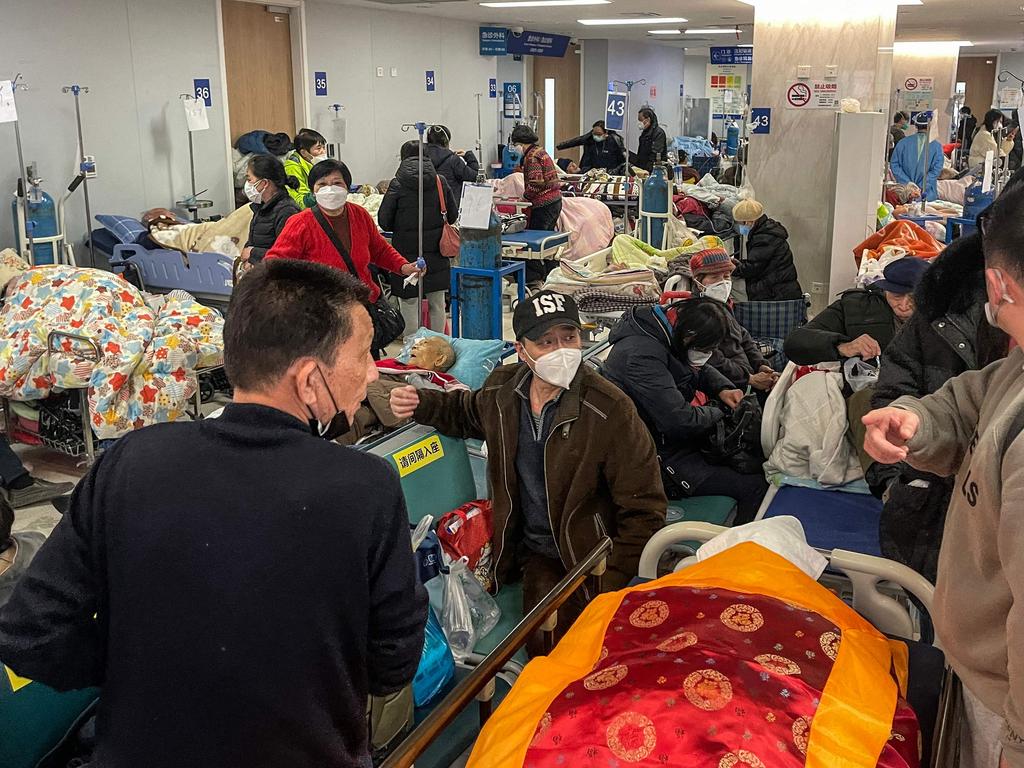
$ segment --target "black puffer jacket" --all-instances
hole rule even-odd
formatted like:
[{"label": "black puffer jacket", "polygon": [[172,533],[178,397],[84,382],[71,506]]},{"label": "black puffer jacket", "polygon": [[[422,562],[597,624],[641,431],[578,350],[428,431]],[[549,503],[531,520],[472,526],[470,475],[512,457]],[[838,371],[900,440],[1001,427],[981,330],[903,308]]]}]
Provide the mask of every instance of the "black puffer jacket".
[{"label": "black puffer jacket", "polygon": [[255,203],[250,205],[253,211],[253,218],[250,225],[249,234],[246,245],[252,248],[249,262],[255,264],[262,260],[266,253],[274,244],[289,217],[300,212],[298,208],[286,190],[282,189],[273,198],[263,203]]},{"label": "black puffer jacket", "polygon": [[895,335],[897,328],[896,318],[882,291],[855,289],[842,293],[839,298],[806,324],[792,331],[785,341],[784,350],[787,357],[798,365],[812,365],[823,362],[842,360],[836,347],[866,333],[876,340],[884,352]]},{"label": "black puffer jacket", "polygon": [[603,374],[629,395],[654,438],[660,455],[668,455],[688,447],[698,451],[699,441],[694,439],[709,431],[725,414],[715,406],[694,406],[690,404],[698,390],[713,398],[723,390],[733,390],[733,384],[720,372],[708,364],[697,370],[676,356],[671,346],[671,331],[667,321],[657,316],[654,308],[631,308],[610,333],[611,348],[603,367]]},{"label": "black puffer jacket", "polygon": [[[415,262],[418,252],[418,219],[419,203],[418,158],[410,158],[402,162],[396,176],[391,182],[378,210],[378,223],[383,230],[392,232],[392,246],[409,261]],[[423,171],[423,217],[424,227],[423,248],[428,271],[422,282],[425,293],[448,290],[450,278],[450,259],[441,255],[439,245],[443,228],[443,222],[438,186],[438,176],[431,162],[425,156]],[[416,286],[403,286],[404,276],[389,274],[392,294],[402,298],[414,298],[419,293]],[[441,187],[445,196],[448,222],[454,223],[458,215],[458,205],[446,180],[441,178]]]},{"label": "black puffer jacket", "polygon": [[777,301],[799,299],[804,295],[799,283],[791,249],[788,242],[788,230],[780,223],[763,214],[754,224],[747,238],[745,259],[739,263],[733,275],[734,279],[743,278],[746,283],[748,301]]},{"label": "black puffer jacket", "polygon": [[[916,311],[884,351],[878,380],[872,400],[872,408],[883,408],[902,395],[921,397],[934,393],[950,379],[968,370],[977,370],[1007,354],[1008,336],[986,323],[983,308],[986,297],[983,254],[980,235],[975,234],[952,242],[933,262],[915,291]],[[945,515],[955,479],[941,478],[901,464],[889,468],[873,465],[868,475],[872,485],[889,486],[880,524],[880,541],[883,553],[915,569],[934,583]]]},{"label": "black puffer jacket", "polygon": [[745,389],[749,384],[750,376],[768,364],[750,334],[734,317],[732,311],[728,311],[728,333],[713,354],[708,363],[728,378],[736,388]]},{"label": "black puffer jacket", "polygon": [[437,173],[446,179],[454,194],[457,201],[461,199],[462,183],[475,181],[480,165],[473,152],[469,151],[460,156],[450,149],[439,145],[425,144],[425,157],[429,158]]},{"label": "black puffer jacket", "polygon": [[630,153],[630,161],[631,165],[650,171],[658,157],[663,161],[667,161],[667,136],[665,130],[659,125],[656,113],[652,118],[650,126],[643,130],[638,140],[638,149],[636,153]]},{"label": "black puffer jacket", "polygon": [[577,147],[582,146],[583,152],[580,163],[580,170],[584,173],[594,168],[604,169],[614,173],[620,172],[625,162],[626,154],[622,137],[616,131],[608,131],[603,141],[597,141],[591,132],[561,143],[556,146],[557,150],[566,150]]}]

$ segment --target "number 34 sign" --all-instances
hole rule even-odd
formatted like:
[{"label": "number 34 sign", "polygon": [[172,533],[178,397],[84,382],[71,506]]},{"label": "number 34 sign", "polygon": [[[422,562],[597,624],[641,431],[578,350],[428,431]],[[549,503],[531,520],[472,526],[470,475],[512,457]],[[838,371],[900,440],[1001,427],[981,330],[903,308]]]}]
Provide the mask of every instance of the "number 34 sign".
[{"label": "number 34 sign", "polygon": [[607,93],[605,121],[608,130],[623,131],[625,123],[625,114],[627,99],[627,95],[620,93]]}]

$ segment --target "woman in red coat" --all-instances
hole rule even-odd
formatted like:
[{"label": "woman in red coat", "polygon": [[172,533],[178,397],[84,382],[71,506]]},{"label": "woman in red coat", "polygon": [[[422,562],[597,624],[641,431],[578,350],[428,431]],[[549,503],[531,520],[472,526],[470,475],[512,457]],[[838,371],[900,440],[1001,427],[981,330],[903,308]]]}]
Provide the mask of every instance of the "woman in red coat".
[{"label": "woman in red coat", "polygon": [[313,166],[308,179],[309,186],[316,198],[317,206],[303,211],[290,217],[274,244],[266,255],[265,259],[284,258],[322,263],[344,271],[349,271],[342,256],[315,216],[316,209],[322,212],[338,238],[347,249],[358,276],[371,290],[371,302],[377,301],[381,293],[380,287],[371,275],[370,264],[392,273],[408,276],[419,271],[414,263],[407,262],[381,235],[370,214],[358,205],[347,206],[346,200],[352,181],[351,173],[345,164],[334,160],[325,160]]}]

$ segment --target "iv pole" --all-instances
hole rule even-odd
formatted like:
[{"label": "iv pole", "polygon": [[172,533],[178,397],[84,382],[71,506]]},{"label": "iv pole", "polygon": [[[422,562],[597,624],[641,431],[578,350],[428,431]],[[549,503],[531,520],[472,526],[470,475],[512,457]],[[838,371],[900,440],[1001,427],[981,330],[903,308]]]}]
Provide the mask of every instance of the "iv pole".
[{"label": "iv pole", "polygon": [[476,144],[478,168],[476,183],[484,183],[486,179],[484,168],[482,146],[482,106],[481,101],[482,97],[482,93],[475,94],[477,102],[478,130],[478,134]]},{"label": "iv pole", "polygon": [[[629,123],[631,91],[635,85],[646,85],[646,78],[635,81],[630,80],[624,81],[613,81],[613,85],[620,85],[624,87],[626,92],[625,115],[623,123],[623,140],[626,158],[625,162],[626,192],[624,203],[623,233],[628,233],[629,201],[629,179],[631,175],[631,164],[629,160]],[[639,202],[638,205],[638,220],[637,225],[639,228]]]},{"label": "iv pole", "polygon": [[[95,163],[91,161],[87,162],[85,152],[80,107],[80,95],[89,93],[89,88],[75,84],[62,87],[62,93],[71,93],[74,97],[75,111],[78,137],[79,159],[79,171],[82,175],[82,181],[86,218],[86,232],[89,242],[90,266],[95,268],[96,261],[94,240],[91,235],[92,219],[88,187],[88,174],[95,172]],[[190,151],[191,149],[191,134],[190,136]]]},{"label": "iv pole", "polygon": [[[1022,101],[1024,101],[1024,80],[1008,70],[1004,69],[998,73],[997,80],[1001,83],[1006,82],[1008,78],[1011,78],[1019,83],[1022,96]],[[1008,156],[1007,161],[1003,163],[996,175],[996,196],[1002,191],[1002,187],[1005,182],[1004,175],[1008,168]],[[996,138],[997,146],[997,154],[996,161],[998,164],[998,149],[1002,143],[1006,128],[1003,126],[998,137]],[[1018,121],[1017,130],[1020,131],[1021,127]]]},{"label": "iv pole", "polygon": [[[419,136],[418,149],[418,239],[417,266],[424,261],[424,249],[423,245],[424,229],[424,191],[423,187],[424,177],[424,141],[425,133],[434,126],[421,121],[413,124],[404,124],[402,127],[403,133],[415,128]],[[424,289],[422,277],[417,281],[418,295],[418,300],[416,308],[417,328],[422,328],[422,305],[424,298]]]},{"label": "iv pole", "polygon": [[[34,240],[32,232],[33,226],[29,220],[28,209],[29,202],[28,197],[27,170],[24,158],[22,141],[20,131],[20,121],[15,119],[14,124],[19,166],[16,195],[18,196],[24,222],[27,242],[27,260],[30,265],[34,263]],[[12,80],[12,100],[14,100],[16,110],[16,93],[19,89],[28,91],[28,85],[19,82],[22,78],[22,74],[18,73]]]}]

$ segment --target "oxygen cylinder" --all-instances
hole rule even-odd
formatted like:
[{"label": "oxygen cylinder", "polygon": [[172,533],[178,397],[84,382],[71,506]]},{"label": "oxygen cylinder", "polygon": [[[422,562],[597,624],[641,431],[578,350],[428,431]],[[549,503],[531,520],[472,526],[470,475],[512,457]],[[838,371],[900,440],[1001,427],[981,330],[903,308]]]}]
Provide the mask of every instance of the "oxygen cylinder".
[{"label": "oxygen cylinder", "polygon": [[515,171],[522,161],[523,157],[521,152],[510,145],[506,145],[503,149],[503,165],[502,172],[504,177]]},{"label": "oxygen cylinder", "polygon": [[[36,239],[51,237],[59,234],[56,208],[53,198],[46,192],[36,188],[29,193],[27,198],[28,210],[28,225],[31,229],[31,236]],[[55,263],[54,243],[34,244],[33,263],[39,265]],[[21,253],[22,245],[20,241],[18,218],[19,214],[18,199],[14,198],[11,205],[16,241],[16,250]],[[33,197],[39,198],[33,203]]]},{"label": "oxygen cylinder", "polygon": [[667,214],[669,209],[670,189],[665,167],[660,162],[655,164],[649,177],[643,182],[640,212],[640,239],[658,249],[663,248],[666,219],[662,217],[654,217],[647,214]]},{"label": "oxygen cylinder", "polygon": [[[471,339],[486,340],[494,338],[495,312],[500,316],[502,305],[494,306],[492,299],[492,279],[501,279],[496,275],[492,278],[464,275],[459,277],[459,289],[461,317],[461,337]],[[501,262],[502,246],[502,229],[500,220],[496,212],[492,210],[488,230],[461,228],[460,266],[479,269],[497,270]]]},{"label": "oxygen cylinder", "polygon": [[734,157],[737,155],[739,146],[739,125],[734,121],[727,126],[726,149],[726,155],[729,157]]}]

